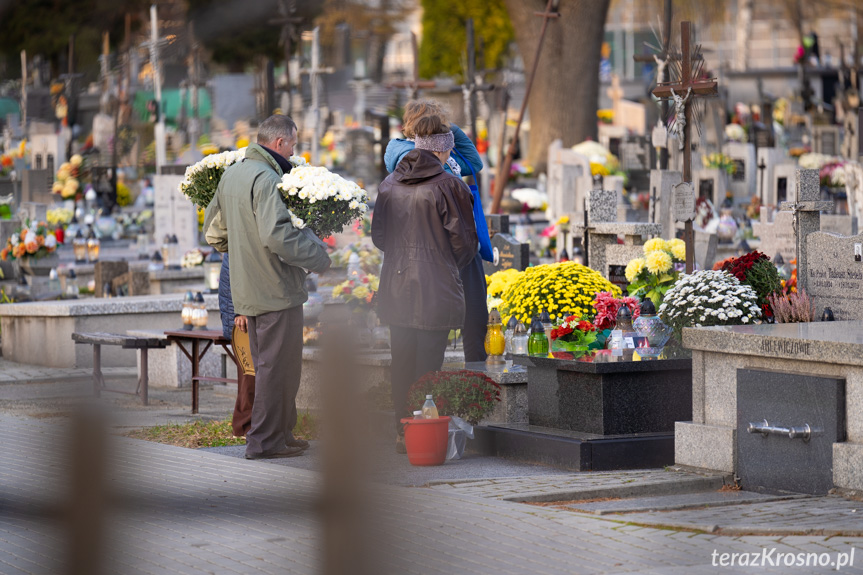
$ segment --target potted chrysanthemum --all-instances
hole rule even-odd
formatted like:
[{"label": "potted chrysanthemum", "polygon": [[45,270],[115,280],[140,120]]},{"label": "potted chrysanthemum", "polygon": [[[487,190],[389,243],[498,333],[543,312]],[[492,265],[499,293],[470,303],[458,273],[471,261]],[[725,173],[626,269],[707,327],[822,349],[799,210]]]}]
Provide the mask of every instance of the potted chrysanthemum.
[{"label": "potted chrysanthemum", "polygon": [[644,256],[630,261],[625,270],[625,276],[629,284],[627,288],[629,295],[641,299],[647,298],[651,299],[656,307],[660,306],[667,291],[675,284],[680,274],[677,265],[685,262],[685,243],[679,239],[664,240],[660,238],[654,238],[646,242],[643,247]]}]

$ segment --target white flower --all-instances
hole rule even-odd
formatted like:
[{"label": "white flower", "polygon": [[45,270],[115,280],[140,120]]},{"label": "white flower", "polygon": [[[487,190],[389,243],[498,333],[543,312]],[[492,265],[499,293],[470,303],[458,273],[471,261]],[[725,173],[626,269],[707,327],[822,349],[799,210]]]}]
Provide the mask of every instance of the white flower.
[{"label": "white flower", "polygon": [[32,230],[28,230],[24,238],[24,243],[25,245],[31,243],[36,242],[36,235]]},{"label": "white flower", "polygon": [[11,242],[13,246],[17,246],[19,243],[19,234],[17,233],[13,233],[10,239]]},{"label": "white flower", "polygon": [[291,221],[293,226],[298,229],[302,229],[306,226],[303,220],[293,215],[291,215]]},{"label": "white flower", "polygon": [[56,237],[53,233],[49,233],[46,237],[44,242],[44,246],[49,249],[55,248],[57,245],[57,241]]},{"label": "white flower", "polygon": [[355,209],[360,205],[354,200],[353,200],[348,204],[349,209]]},{"label": "white flower", "polygon": [[742,323],[748,323],[750,319],[750,317],[748,316],[743,316],[745,317],[741,318]]}]

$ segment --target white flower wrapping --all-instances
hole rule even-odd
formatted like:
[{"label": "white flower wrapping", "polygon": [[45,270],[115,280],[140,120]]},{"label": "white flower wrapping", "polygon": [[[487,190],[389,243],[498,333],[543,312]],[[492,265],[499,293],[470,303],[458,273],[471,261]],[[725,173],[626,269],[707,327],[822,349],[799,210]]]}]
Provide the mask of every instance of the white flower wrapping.
[{"label": "white flower wrapping", "polygon": [[757,303],[757,295],[749,285],[742,284],[735,277],[724,271],[704,270],[683,276],[666,294],[659,311],[662,321],[674,328],[676,336],[679,337],[684,327],[697,327],[719,325],[736,325],[753,323],[761,318],[761,311]]},{"label": "white flower wrapping", "polygon": [[278,186],[282,191],[291,214],[292,224],[300,230],[309,225],[321,238],[340,231],[349,222],[360,217],[368,211],[366,191],[354,182],[347,180],[323,167],[313,167],[303,163],[284,176]]}]

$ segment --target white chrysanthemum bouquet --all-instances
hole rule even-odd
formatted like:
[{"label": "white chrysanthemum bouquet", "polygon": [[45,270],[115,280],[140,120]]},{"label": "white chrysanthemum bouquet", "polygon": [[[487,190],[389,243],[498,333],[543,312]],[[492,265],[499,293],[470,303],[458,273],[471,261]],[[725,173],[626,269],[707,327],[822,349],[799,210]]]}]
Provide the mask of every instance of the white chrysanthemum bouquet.
[{"label": "white chrysanthemum bouquet", "polygon": [[660,317],[665,324],[672,327],[675,338],[681,343],[682,328],[722,325],[733,325],[752,324],[761,318],[761,311],[757,302],[758,297],[752,287],[746,284],[741,284],[737,278],[725,271],[704,270],[682,276],[666,294],[663,302],[659,309]]},{"label": "white chrysanthemum bouquet", "polygon": [[225,169],[232,164],[242,160],[245,156],[245,147],[238,150],[209,155],[186,169],[184,180],[179,184],[179,191],[186,196],[195,204],[202,208],[206,208],[212,200]]},{"label": "white chrysanthemum bouquet", "polygon": [[345,226],[364,215],[368,210],[366,192],[357,184],[329,171],[325,168],[300,165],[284,176],[278,186],[284,195],[286,203],[292,215],[292,224],[299,229],[310,228],[318,237],[323,238],[342,231]]}]

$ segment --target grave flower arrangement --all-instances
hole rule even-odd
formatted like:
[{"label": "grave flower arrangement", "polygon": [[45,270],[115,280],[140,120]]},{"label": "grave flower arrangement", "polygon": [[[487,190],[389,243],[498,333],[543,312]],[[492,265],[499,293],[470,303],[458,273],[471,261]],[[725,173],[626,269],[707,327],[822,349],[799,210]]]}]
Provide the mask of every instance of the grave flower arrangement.
[{"label": "grave flower arrangement", "polygon": [[659,309],[659,314],[662,321],[673,329],[673,336],[681,344],[683,327],[696,327],[720,325],[738,325],[754,323],[761,318],[761,310],[757,302],[757,295],[750,285],[743,284],[735,277],[724,271],[703,270],[684,275],[678,281],[666,294],[663,302]]},{"label": "grave flower arrangement", "polygon": [[742,283],[751,286],[757,296],[757,302],[762,311],[762,315],[769,320],[773,315],[768,300],[769,296],[782,290],[781,280],[776,267],[764,253],[754,251],[739,257],[726,260],[720,268],[736,278]]},{"label": "grave flower arrangement", "polygon": [[773,313],[776,323],[797,323],[810,322],[814,321],[815,309],[811,298],[806,293],[804,288],[798,292],[794,291],[786,294],[780,293],[775,293],[768,296],[768,300],[769,306]]},{"label": "grave flower arrangement", "polygon": [[846,183],[845,163],[840,161],[828,163],[821,167],[819,171],[820,184],[822,187],[833,188],[844,188]]},{"label": "grave flower arrangement", "polygon": [[553,351],[562,351],[571,353],[573,358],[582,357],[590,348],[591,344],[597,341],[597,328],[590,321],[573,315],[558,320],[551,331],[551,342]]},{"label": "grave flower arrangement", "polygon": [[725,136],[728,141],[735,142],[747,142],[747,134],[745,128],[739,124],[735,123],[725,125]]},{"label": "grave flower arrangement", "polygon": [[500,385],[481,373],[467,370],[439,371],[427,373],[411,386],[408,393],[408,406],[411,411],[420,409],[425,400],[425,395],[432,395],[436,406],[440,415],[460,417],[472,425],[476,425],[485,417],[491,413],[500,398]]},{"label": "grave flower arrangement", "polygon": [[48,224],[44,222],[32,223],[29,222],[14,232],[7,241],[6,247],[0,250],[0,259],[5,261],[9,259],[30,258],[38,259],[47,256],[55,251],[57,246],[57,239],[53,231],[48,228]]},{"label": "grave flower arrangement", "polygon": [[182,257],[180,266],[187,269],[202,265],[203,265],[205,256],[203,252],[197,248],[187,251]]},{"label": "grave flower arrangement", "polygon": [[627,288],[629,295],[641,299],[647,298],[651,299],[656,307],[660,305],[666,292],[671,288],[678,279],[680,273],[674,265],[685,262],[685,243],[679,239],[673,239],[666,241],[660,238],[654,238],[646,242],[643,247],[644,257],[631,260],[626,267],[625,276],[629,284]]},{"label": "grave flower arrangement", "polygon": [[626,305],[630,310],[633,320],[640,316],[640,301],[635,297],[615,297],[613,293],[609,292],[601,292],[596,294],[594,305],[596,312],[593,322],[595,327],[601,331],[613,329],[615,326],[617,313],[622,306]]},{"label": "grave flower arrangement", "polygon": [[61,196],[62,199],[73,199],[80,194],[81,186],[81,182],[87,175],[86,164],[82,155],[76,154],[71,157],[69,162],[65,162],[61,164],[55,176],[55,180],[52,186],[52,192]]},{"label": "grave flower arrangement", "polygon": [[728,175],[732,175],[736,173],[736,165],[730,157],[721,153],[710,153],[702,156],[702,164],[706,169],[717,168],[725,171]]},{"label": "grave flower arrangement", "polygon": [[323,167],[300,165],[284,176],[278,187],[282,192],[288,208],[291,213],[292,224],[299,229],[308,227],[317,235],[322,238],[341,232],[346,225],[362,217],[368,210],[366,191],[357,184],[329,171]]},{"label": "grave flower arrangement", "polygon": [[487,309],[500,308],[503,302],[502,297],[503,293],[520,277],[523,272],[513,268],[502,270],[486,276],[487,290]]},{"label": "grave flower arrangement", "polygon": [[[202,208],[206,208],[212,199],[218,186],[220,180],[226,168],[231,165],[242,160],[245,156],[245,148],[209,155],[186,169],[184,179],[179,186],[179,191],[190,199],[193,203]],[[293,164],[297,157],[292,156],[290,160]]]},{"label": "grave flower arrangement", "polygon": [[337,285],[333,289],[332,294],[334,298],[339,298],[347,304],[353,311],[358,313],[371,309],[374,295],[379,288],[379,277],[370,274],[365,276],[360,280],[348,280]]},{"label": "grave flower arrangement", "polygon": [[611,283],[594,270],[574,262],[560,262],[556,263],[529,267],[506,289],[502,296],[501,314],[505,324],[513,314],[518,320],[527,325],[532,317],[547,309],[552,319],[574,315],[578,317],[590,317],[594,316],[593,299],[598,292],[607,291],[619,297],[621,293],[620,288]]}]

